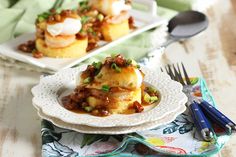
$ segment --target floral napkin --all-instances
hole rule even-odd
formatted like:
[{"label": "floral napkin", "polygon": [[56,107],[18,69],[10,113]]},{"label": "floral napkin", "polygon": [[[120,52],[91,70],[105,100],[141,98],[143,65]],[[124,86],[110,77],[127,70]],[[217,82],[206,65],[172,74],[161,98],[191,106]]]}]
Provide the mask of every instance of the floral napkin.
[{"label": "floral napkin", "polygon": [[[186,112],[178,116],[173,122],[150,130],[139,132],[123,135],[102,135],[84,134],[56,127],[52,123],[45,120],[42,121],[42,143],[43,141],[42,150],[42,157],[56,157],[61,156],[72,157],[95,156],[125,156],[129,157],[142,156],[160,156],[165,155],[172,156],[170,155],[179,156],[205,156],[212,155],[218,152],[229,138],[229,136],[220,128],[213,126],[216,133],[215,139],[210,142],[203,141],[197,131],[187,110]],[[200,78],[192,78],[191,81],[193,85],[192,94],[198,97],[201,97],[215,106],[214,100],[205,83],[204,79]]]}]

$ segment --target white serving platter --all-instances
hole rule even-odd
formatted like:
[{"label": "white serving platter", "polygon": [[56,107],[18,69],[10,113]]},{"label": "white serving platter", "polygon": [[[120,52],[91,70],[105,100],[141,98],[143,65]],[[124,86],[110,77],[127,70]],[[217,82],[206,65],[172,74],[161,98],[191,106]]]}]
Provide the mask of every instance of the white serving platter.
[{"label": "white serving platter", "polygon": [[145,12],[132,9],[129,14],[134,17],[136,29],[131,31],[130,33],[114,41],[110,42],[101,41],[99,44],[99,47],[90,51],[85,55],[79,58],[55,58],[45,57],[38,59],[34,58],[31,54],[22,52],[18,50],[17,49],[18,45],[25,42],[29,40],[33,40],[34,38],[34,33],[26,34],[20,36],[14,39],[0,45],[0,54],[11,58],[17,60],[30,64],[34,65],[38,67],[47,69],[55,71],[71,67],[81,62],[110,48],[120,43],[141,33],[166,23],[166,20],[161,19],[160,17],[154,16],[150,14]]}]

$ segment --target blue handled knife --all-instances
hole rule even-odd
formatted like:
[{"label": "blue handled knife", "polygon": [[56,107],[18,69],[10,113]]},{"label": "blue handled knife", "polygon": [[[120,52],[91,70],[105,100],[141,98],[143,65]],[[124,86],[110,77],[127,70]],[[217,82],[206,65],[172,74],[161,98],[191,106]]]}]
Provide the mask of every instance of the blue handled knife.
[{"label": "blue handled knife", "polygon": [[195,124],[197,129],[201,134],[204,140],[207,141],[211,141],[214,137],[214,133],[212,128],[209,122],[203,113],[198,103],[194,101],[192,103],[190,102],[187,103],[187,105],[189,109],[191,112],[194,123]]},{"label": "blue handled knife", "polygon": [[224,128],[227,132],[231,133],[232,131],[236,131],[236,124],[221,112],[218,110],[213,106],[206,101],[205,100],[201,100],[200,104],[199,104],[202,110],[205,114],[206,115],[214,122],[218,124],[220,126]]}]

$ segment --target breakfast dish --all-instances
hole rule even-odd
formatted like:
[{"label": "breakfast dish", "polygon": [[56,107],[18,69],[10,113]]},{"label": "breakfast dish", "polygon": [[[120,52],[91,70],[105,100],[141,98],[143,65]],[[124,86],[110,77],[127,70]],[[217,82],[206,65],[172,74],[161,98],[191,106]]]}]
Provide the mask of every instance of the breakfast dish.
[{"label": "breakfast dish", "polygon": [[[64,10],[59,13],[52,11],[50,13],[46,13],[40,14],[36,20],[36,38],[35,43],[33,41],[29,42],[26,45],[22,43],[19,47],[20,50],[25,50],[32,51],[34,57],[39,58],[43,56],[58,58],[70,58],[79,57],[83,56],[86,52],[87,47],[88,43],[88,40],[86,36],[82,37],[78,35],[82,27],[81,20],[80,16],[78,15],[76,11],[68,10]],[[32,47],[34,43],[36,47]]]},{"label": "breakfast dish", "polygon": [[140,70],[138,65],[133,60],[127,59],[120,55],[112,57],[107,57],[104,62],[97,62],[87,66],[86,70],[81,73],[79,77],[77,86],[73,93],[69,95],[62,98],[63,106],[67,109],[74,111],[83,111],[90,114],[97,116],[107,116],[113,114],[126,114],[139,113],[143,111],[145,106],[155,103],[159,100],[159,96],[158,91],[154,88],[145,84],[143,80],[144,80],[145,74]]},{"label": "breakfast dish", "polygon": [[36,37],[35,41],[29,41],[26,43],[19,45],[19,50],[26,52],[31,52],[35,58],[40,58],[44,56],[56,58],[78,58],[84,56],[86,52],[95,48],[98,47],[98,42],[103,40],[108,41],[112,41],[117,39],[129,33],[130,28],[134,28],[134,21],[127,11],[131,9],[130,1],[127,2],[123,0],[92,0],[80,3],[78,10],[63,10],[59,12],[53,9],[49,12],[45,12],[39,15],[35,22],[36,28]]},{"label": "breakfast dish", "polygon": [[[69,68],[89,58],[99,54],[127,40],[141,33],[153,28],[160,26],[158,30],[159,31],[155,31],[156,36],[152,36],[152,41],[158,45],[162,44],[163,40],[158,40],[165,36],[165,30],[166,28],[165,23],[166,21],[155,15],[133,8],[127,12],[133,17],[135,29],[131,29],[128,34],[125,35],[116,40],[110,41],[108,42],[104,40],[96,40],[94,42],[92,38],[88,37],[88,43],[86,53],[79,57],[73,58],[55,58],[44,56],[39,51],[35,51],[35,33],[27,33],[19,36],[0,45],[1,50],[0,54],[11,59],[17,60],[31,65],[39,67],[46,71],[50,70],[51,71],[57,71],[65,68]],[[88,18],[79,15],[81,19],[82,28],[85,26],[84,22]],[[150,6],[155,6],[151,4],[152,1],[145,1],[146,5],[150,3]],[[42,18],[47,17],[48,12],[47,14],[43,15]],[[89,28],[89,32],[90,30],[92,35],[93,34],[91,30]],[[100,34],[102,33],[97,33]]]},{"label": "breakfast dish", "polygon": [[[73,94],[75,90],[81,83],[84,79],[80,77],[82,74],[89,67],[86,65],[82,65],[75,68],[69,68],[61,70],[53,75],[46,76],[41,78],[39,84],[32,88],[33,97],[32,101],[37,110],[42,110],[45,115],[62,120],[64,122],[72,124],[81,125],[85,125],[95,127],[115,127],[134,126],[155,121],[162,118],[171,113],[175,112],[179,107],[184,106],[187,100],[186,95],[182,91],[182,85],[179,83],[170,79],[170,77],[165,73],[159,71],[155,71],[141,66],[139,70],[141,70],[145,75],[142,81],[148,86],[158,90],[158,101],[147,105],[141,104],[144,109],[142,112],[133,112],[126,114],[116,114],[120,111],[113,111],[117,113],[110,113],[109,116],[92,115],[92,113],[79,110],[70,110],[65,108],[62,101],[63,97]],[[125,85],[129,82],[128,76],[126,81],[125,79]],[[114,80],[114,77],[110,75],[110,80]],[[104,91],[108,89],[105,85]],[[136,75],[131,75],[135,78],[137,78]],[[116,72],[114,68],[109,70],[113,70]],[[136,97],[135,100],[140,99]],[[138,69],[135,66],[134,69]],[[134,64],[136,62],[131,62]],[[138,81],[135,83],[138,84]],[[135,84],[132,86],[135,87]],[[85,82],[87,82],[88,78]]]},{"label": "breakfast dish", "polygon": [[[86,53],[80,53],[82,56],[73,58],[56,57],[58,58],[44,56],[42,52],[36,51],[35,44],[35,40],[36,36],[35,33],[30,33],[21,35],[11,40],[0,45],[1,50],[0,54],[11,59],[17,60],[35,66],[39,67],[46,71],[50,70],[51,71],[57,71],[62,69],[69,68],[89,58],[104,52],[105,51],[143,32],[156,27],[161,26],[156,33],[155,38],[152,37],[153,41],[156,41],[156,43],[161,45],[163,41],[158,39],[165,36],[164,30],[166,29],[165,24],[167,22],[154,14],[149,13],[133,8],[130,9],[132,10],[128,10],[129,15],[133,18],[133,24],[136,29],[130,28],[129,33],[115,40],[111,41],[105,41],[100,35],[103,33],[97,33],[94,37],[95,33],[90,29],[88,29],[89,34],[88,37],[88,42],[86,50]],[[80,15],[77,10],[78,15],[81,19],[82,28],[79,33],[83,36],[85,32],[81,30],[87,26],[91,25],[89,21],[87,21],[87,16]],[[154,1],[145,1],[145,3],[150,10],[154,10],[152,3]],[[40,21],[47,17],[51,13],[40,14]],[[56,12],[58,15],[62,11]],[[98,17],[102,19],[100,15]],[[94,18],[88,18],[92,20]],[[74,12],[72,9],[72,13]],[[96,32],[98,32],[95,28]],[[99,36],[98,38],[95,36]]]},{"label": "breakfast dish", "polygon": [[102,17],[104,17],[102,21],[101,30],[103,37],[106,41],[111,41],[115,40],[124,35],[128,34],[130,29],[134,28],[134,24],[133,17],[129,15],[128,11],[131,9],[131,1],[119,0],[90,0],[89,3],[92,9],[95,9],[99,11]]},{"label": "breakfast dish", "polygon": [[108,41],[112,41],[117,39],[127,34],[128,34],[131,29],[134,29],[134,22],[133,17],[129,15],[128,10],[132,9],[131,8],[131,3],[130,1],[118,0],[91,0],[89,1],[80,3],[79,9],[78,10],[78,14],[82,17],[83,27],[80,35],[88,36],[89,43],[88,45],[88,49],[86,50],[90,50],[93,49],[98,46],[98,42],[103,40]]}]

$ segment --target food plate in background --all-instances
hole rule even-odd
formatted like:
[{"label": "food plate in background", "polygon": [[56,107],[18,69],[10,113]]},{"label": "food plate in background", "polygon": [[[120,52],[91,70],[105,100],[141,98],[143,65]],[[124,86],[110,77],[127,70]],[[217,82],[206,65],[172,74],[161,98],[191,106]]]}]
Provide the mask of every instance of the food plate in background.
[{"label": "food plate in background", "polygon": [[55,71],[71,67],[97,54],[101,53],[106,50],[130,38],[143,32],[148,30],[166,23],[166,21],[157,16],[153,16],[150,14],[146,13],[142,11],[134,10],[135,9],[131,10],[130,11],[130,15],[133,16],[135,23],[136,29],[131,31],[130,33],[118,39],[111,42],[107,42],[103,41],[99,42],[99,47],[87,52],[87,54],[79,58],[55,58],[45,57],[38,59],[34,58],[30,53],[24,53],[17,49],[18,45],[19,45],[29,40],[33,40],[35,37],[34,33],[22,35],[10,41],[0,45],[0,54],[14,59],[34,65],[43,68]]},{"label": "food plate in background", "polygon": [[72,124],[81,125],[85,125],[93,127],[112,127],[129,126],[133,126],[155,121],[158,120],[171,113],[182,106],[186,103],[187,99],[186,95],[182,91],[182,85],[179,83],[170,79],[170,78],[166,73],[155,71],[150,70],[142,66],[141,69],[145,74],[144,82],[146,82],[150,84],[154,87],[160,92],[161,98],[159,103],[153,107],[146,110],[144,112],[131,114],[116,114],[105,117],[99,117],[88,114],[82,114],[73,112],[66,109],[61,105],[59,99],[62,92],[66,89],[72,84],[74,89],[76,85],[76,79],[79,74],[86,69],[86,65],[76,68],[71,68],[62,70],[53,75],[41,78],[40,83],[32,88],[33,98],[33,103],[39,111],[40,109],[44,114],[50,117],[56,118],[64,122]]}]

